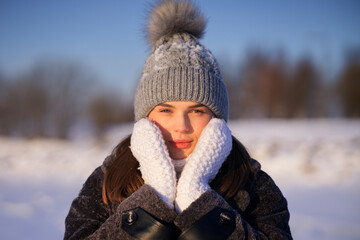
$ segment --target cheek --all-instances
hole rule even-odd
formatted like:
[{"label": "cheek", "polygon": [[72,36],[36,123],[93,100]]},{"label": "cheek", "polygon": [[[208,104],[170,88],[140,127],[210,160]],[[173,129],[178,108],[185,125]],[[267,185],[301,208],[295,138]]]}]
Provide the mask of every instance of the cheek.
[{"label": "cheek", "polygon": [[164,138],[169,135],[169,130],[167,129],[169,129],[167,125],[167,122],[166,121],[162,121],[158,119],[154,119],[150,118],[150,117],[149,115],[149,120],[150,120],[155,123],[160,130]]},{"label": "cheek", "polygon": [[167,127],[166,129],[166,126],[158,124],[157,125],[159,128],[164,138],[166,138],[170,133],[168,129]]},{"label": "cheek", "polygon": [[209,122],[212,119],[210,118],[204,118],[206,119],[202,119],[198,121],[193,122],[194,131],[196,136],[198,137],[196,138],[199,138],[203,130]]}]

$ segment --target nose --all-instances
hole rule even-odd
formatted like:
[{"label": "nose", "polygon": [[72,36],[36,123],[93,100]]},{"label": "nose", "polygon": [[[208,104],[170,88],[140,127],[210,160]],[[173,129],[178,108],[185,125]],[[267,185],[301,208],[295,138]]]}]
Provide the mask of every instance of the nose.
[{"label": "nose", "polygon": [[189,117],[185,114],[183,115],[179,115],[175,117],[174,122],[174,128],[175,132],[184,133],[189,132],[191,128],[191,125]]}]

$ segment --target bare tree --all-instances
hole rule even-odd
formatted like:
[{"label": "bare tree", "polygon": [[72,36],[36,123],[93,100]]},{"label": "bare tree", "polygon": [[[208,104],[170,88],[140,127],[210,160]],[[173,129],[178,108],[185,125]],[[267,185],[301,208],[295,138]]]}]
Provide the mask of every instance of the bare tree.
[{"label": "bare tree", "polygon": [[258,51],[253,52],[249,52],[244,64],[241,68],[239,72],[238,80],[239,88],[238,107],[240,112],[240,116],[245,118],[250,117],[259,116],[260,109],[260,101],[258,97],[258,87],[260,80],[259,71],[266,63],[268,61],[266,56]]},{"label": "bare tree", "polygon": [[225,73],[223,78],[228,81],[232,118],[245,117],[287,118],[304,117],[318,117],[326,115],[326,104],[330,104],[327,87],[324,84],[319,70],[310,58],[304,58],[295,63],[295,67],[293,69],[289,67],[290,65],[282,51],[277,52],[271,56],[262,51],[257,49],[249,51],[244,63],[240,68],[239,74],[234,78]]},{"label": "bare tree", "polygon": [[96,137],[98,138],[102,138],[105,131],[109,126],[120,123],[126,122],[133,121],[133,110],[132,105],[126,103],[119,98],[118,94],[110,93],[104,90],[94,98],[90,100],[89,104],[88,109],[89,116],[94,125]]},{"label": "bare tree", "polygon": [[12,134],[25,136],[27,137],[40,136],[44,136],[44,126],[45,122],[47,97],[46,88],[43,81],[38,77],[36,72],[31,72],[30,74],[26,74],[11,80],[3,85],[3,91],[1,95],[2,134]]},{"label": "bare tree", "polygon": [[83,95],[86,94],[89,82],[89,78],[78,64],[63,62],[65,63],[58,63],[46,65],[40,65],[39,67],[43,72],[49,82],[49,123],[51,125],[52,132],[51,134],[57,137],[63,138],[67,138],[71,127],[74,123],[79,115],[81,98],[87,97]]},{"label": "bare tree", "polygon": [[238,81],[237,71],[235,74],[234,70],[230,68],[228,63],[227,62],[223,60],[224,61],[220,62],[222,71],[222,76],[225,83],[226,84],[229,98],[229,103],[230,107],[229,112],[229,118],[232,119],[236,119],[240,117],[241,117],[241,110],[239,106],[239,104],[241,97],[242,92],[240,88],[241,84]]},{"label": "bare tree", "polygon": [[241,96],[239,100],[239,105],[241,109],[241,117],[284,117],[284,97],[286,89],[285,84],[287,76],[285,63],[281,57],[273,59],[271,59],[263,53],[259,51],[251,51],[248,55],[239,75],[239,83],[241,91]]},{"label": "bare tree", "polygon": [[2,88],[0,100],[1,122],[1,133],[30,137],[45,136],[67,138],[71,127],[79,115],[77,111],[79,106],[80,100],[86,92],[89,77],[85,74],[80,66],[72,62],[48,61],[38,61],[31,70],[14,79],[10,80],[5,83],[1,83]]},{"label": "bare tree", "polygon": [[303,58],[296,65],[294,70],[290,81],[288,86],[287,103],[287,117],[293,118],[296,117],[314,117],[318,115],[318,111],[320,102],[321,94],[321,84],[320,77],[315,66],[311,60],[307,58]]},{"label": "bare tree", "polygon": [[267,118],[284,117],[284,105],[286,88],[285,85],[286,81],[285,64],[279,60],[273,62],[269,62],[263,65],[259,72],[259,76],[258,95],[261,109]]},{"label": "bare tree", "polygon": [[12,122],[9,115],[9,111],[11,106],[8,103],[8,90],[9,88],[7,80],[4,75],[0,74],[0,123],[0,134],[4,135],[8,135],[9,134],[12,127]]},{"label": "bare tree", "polygon": [[[358,59],[350,58],[344,68],[339,80],[339,89],[341,102],[343,107],[344,115],[347,117],[360,117],[360,63]],[[358,57],[360,58],[360,54]]]}]

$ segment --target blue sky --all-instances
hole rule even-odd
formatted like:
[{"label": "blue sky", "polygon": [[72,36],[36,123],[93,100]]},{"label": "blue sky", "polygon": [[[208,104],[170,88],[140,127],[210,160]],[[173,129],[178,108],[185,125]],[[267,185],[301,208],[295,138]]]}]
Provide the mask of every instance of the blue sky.
[{"label": "blue sky", "polygon": [[[123,92],[133,91],[138,80],[143,65],[149,50],[142,31],[149,1],[141,0],[130,1],[66,0],[1,0],[0,5],[0,72],[7,75],[14,75],[29,70],[35,62],[42,59],[59,59],[80,62],[96,75],[99,80]],[[250,47],[258,47],[269,51],[281,49],[286,53],[289,59],[296,59],[306,55],[311,56],[318,64],[329,67],[331,72],[340,69],[345,50],[351,47],[360,47],[360,1],[341,0],[304,0],[240,1],[196,0],[208,20],[207,31],[201,42],[213,51],[216,57],[234,65],[243,59]]]}]

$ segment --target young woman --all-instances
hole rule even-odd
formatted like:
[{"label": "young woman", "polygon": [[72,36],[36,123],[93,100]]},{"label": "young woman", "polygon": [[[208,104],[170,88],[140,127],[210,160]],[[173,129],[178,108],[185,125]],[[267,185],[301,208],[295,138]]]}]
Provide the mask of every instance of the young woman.
[{"label": "young woman", "polygon": [[66,230],[64,239],[238,239],[292,239],[288,223],[289,213],[286,200],[279,189],[268,175],[260,169],[260,164],[251,158],[241,143],[231,135],[226,123],[228,116],[228,95],[217,62],[210,51],[198,41],[205,29],[205,20],[201,13],[188,1],[163,0],[155,5],[150,15],[147,36],[153,48],[145,64],[142,76],[135,97],[135,122],[132,134],[121,142],[99,168],[94,171],[85,183],[77,198],[73,202],[66,220]]}]

